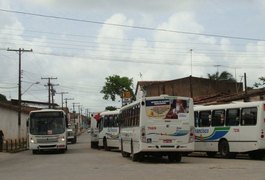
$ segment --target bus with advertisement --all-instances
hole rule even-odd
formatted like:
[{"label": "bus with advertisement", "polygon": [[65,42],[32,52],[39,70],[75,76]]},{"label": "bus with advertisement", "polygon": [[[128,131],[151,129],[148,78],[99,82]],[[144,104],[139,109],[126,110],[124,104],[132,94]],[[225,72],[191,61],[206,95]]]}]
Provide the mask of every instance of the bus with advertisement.
[{"label": "bus with advertisement", "polygon": [[28,135],[29,149],[32,150],[32,153],[35,154],[38,152],[46,150],[55,150],[61,152],[65,152],[67,149],[67,125],[68,123],[67,118],[64,111],[60,110],[45,109],[43,110],[30,111],[29,118],[27,123],[28,129]]},{"label": "bus with advertisement", "polygon": [[181,162],[182,153],[194,152],[194,122],[193,101],[191,98],[185,97],[172,96],[162,95],[164,96],[144,97],[136,101],[121,108],[119,117],[120,127],[120,143],[121,153],[123,157],[130,157],[134,161],[142,161],[146,155],[151,156],[167,156],[169,161],[174,162]]},{"label": "bus with advertisement", "polygon": [[253,102],[235,102],[227,104],[211,105],[198,105],[194,107],[195,125],[195,151],[206,152],[208,156],[213,157],[218,153],[221,157],[226,158],[235,158],[238,153],[243,153],[248,154],[251,159],[263,159],[265,155],[265,101],[257,101]]},{"label": "bus with advertisement", "polygon": [[105,111],[100,113],[100,117],[99,128],[98,141],[98,145],[100,148],[104,148],[105,150],[118,149],[119,149],[120,145],[119,136],[119,127],[118,120],[119,110],[115,110],[113,111]]}]

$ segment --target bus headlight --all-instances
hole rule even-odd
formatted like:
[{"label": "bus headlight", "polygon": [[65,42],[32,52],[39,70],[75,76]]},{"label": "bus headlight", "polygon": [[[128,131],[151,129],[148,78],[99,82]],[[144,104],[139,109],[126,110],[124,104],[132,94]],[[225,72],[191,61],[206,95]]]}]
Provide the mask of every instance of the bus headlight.
[{"label": "bus headlight", "polygon": [[65,137],[63,136],[59,136],[59,141],[64,142],[65,141]]},{"label": "bus headlight", "polygon": [[33,145],[34,143],[34,141],[31,137],[30,141]]}]

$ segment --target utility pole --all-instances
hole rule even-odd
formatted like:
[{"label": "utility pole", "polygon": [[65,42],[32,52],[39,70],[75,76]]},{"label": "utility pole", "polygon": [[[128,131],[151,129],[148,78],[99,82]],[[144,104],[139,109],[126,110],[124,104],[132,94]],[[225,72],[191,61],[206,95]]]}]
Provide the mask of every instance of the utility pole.
[{"label": "utility pole", "polygon": [[68,108],[67,104],[68,100],[74,100],[74,98],[65,98],[64,101],[65,99],[66,108]]},{"label": "utility pole", "polygon": [[61,94],[61,107],[63,110],[63,96],[64,94],[68,94],[68,92],[60,92],[55,94]]},{"label": "utility pole", "polygon": [[22,73],[21,66],[21,57],[22,53],[27,52],[32,52],[32,49],[28,50],[22,49],[21,48],[17,49],[9,49],[8,47],[7,51],[9,51],[18,52],[19,56],[19,71],[18,75],[19,73],[18,82],[18,136],[20,140],[20,134],[21,118],[21,95],[22,97],[21,88],[21,73],[22,75],[21,71]]},{"label": "utility pole", "polygon": [[51,107],[51,89],[52,85],[50,81],[54,79],[57,79],[57,76],[56,78],[50,77],[46,77],[48,78],[40,78],[43,79],[47,79],[48,81],[47,85],[48,87],[48,100],[49,110]]},{"label": "utility pole", "polygon": [[193,49],[190,49],[190,58],[191,64],[190,62],[191,66],[191,77],[192,75],[192,55]]},{"label": "utility pole", "polygon": [[54,97],[56,93],[56,89],[55,91],[54,86],[58,86],[60,84],[51,84],[51,89],[52,97],[51,95],[52,101],[52,108],[54,109],[55,108],[54,105]]},{"label": "utility pole", "polygon": [[73,105],[73,111],[74,121],[74,125],[76,123],[75,120],[75,113],[76,115],[75,109],[75,105],[80,104],[79,102],[77,103],[72,103]]}]

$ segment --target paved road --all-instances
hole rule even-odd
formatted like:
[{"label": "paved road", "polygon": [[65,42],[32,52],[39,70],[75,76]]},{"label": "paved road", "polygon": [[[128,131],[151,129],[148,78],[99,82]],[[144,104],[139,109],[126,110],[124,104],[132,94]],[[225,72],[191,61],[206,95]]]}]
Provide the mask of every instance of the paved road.
[{"label": "paved road", "polygon": [[103,150],[96,150],[90,149],[89,136],[86,132],[78,138],[77,144],[70,144],[68,150],[65,154],[55,154],[49,153],[32,155],[31,151],[26,151],[14,154],[0,153],[0,180],[31,180],[35,179],[42,180],[101,180],[105,179],[110,180],[135,180],[139,179],[144,180],[174,180],[178,179],[203,180],[207,179],[224,180],[234,179],[247,180],[265,180],[265,160],[259,161],[250,160],[246,157],[242,157],[237,159],[231,159],[209,158],[201,156],[183,157],[182,162],[180,163],[170,163],[163,159],[148,159],[143,162],[132,162],[130,159],[121,157],[120,152],[107,152]]}]

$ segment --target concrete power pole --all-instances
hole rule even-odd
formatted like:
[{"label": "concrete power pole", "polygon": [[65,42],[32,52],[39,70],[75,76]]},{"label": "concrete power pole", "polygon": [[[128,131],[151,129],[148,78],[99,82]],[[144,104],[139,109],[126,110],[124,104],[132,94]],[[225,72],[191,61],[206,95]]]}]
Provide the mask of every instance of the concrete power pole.
[{"label": "concrete power pole", "polygon": [[56,79],[58,78],[56,77],[57,78],[50,77],[46,77],[48,78],[40,78],[43,79],[47,79],[48,81],[47,85],[48,87],[48,104],[50,110],[51,107],[51,89],[52,87],[51,80]]},{"label": "concrete power pole", "polygon": [[65,98],[64,101],[65,99],[66,108],[68,108],[67,104],[68,102],[68,100],[74,100],[74,98]]},{"label": "concrete power pole", "polygon": [[61,107],[63,110],[63,100],[64,100],[63,96],[64,94],[68,94],[68,92],[59,92],[55,94],[61,94]]},{"label": "concrete power pole", "polygon": [[28,50],[22,49],[21,48],[17,49],[9,49],[8,47],[7,51],[11,51],[18,52],[19,56],[19,71],[18,75],[19,73],[18,82],[18,138],[20,138],[20,134],[21,118],[21,95],[22,97],[21,88],[21,73],[22,75],[21,71],[22,73],[21,66],[21,57],[22,53],[27,52],[32,52],[32,49]]}]

